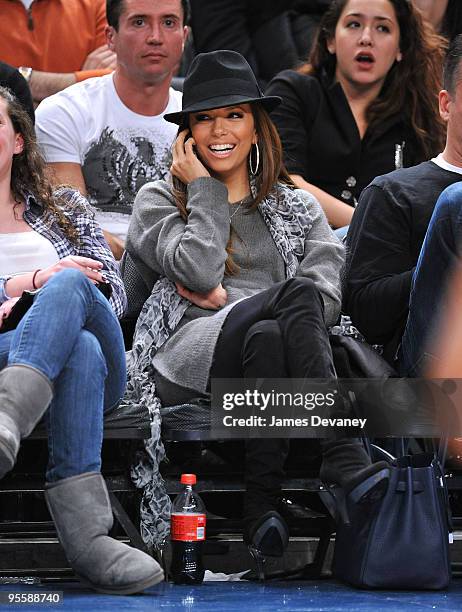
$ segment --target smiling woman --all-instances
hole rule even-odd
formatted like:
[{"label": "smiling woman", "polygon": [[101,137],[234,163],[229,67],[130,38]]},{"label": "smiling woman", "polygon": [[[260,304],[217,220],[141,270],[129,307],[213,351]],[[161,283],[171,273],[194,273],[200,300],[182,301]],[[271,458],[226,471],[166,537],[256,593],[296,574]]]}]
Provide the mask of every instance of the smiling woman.
[{"label": "smiling woman", "polygon": [[443,143],[444,127],[438,112],[438,96],[445,45],[445,40],[436,35],[407,0],[333,0],[322,21],[308,62],[297,71],[283,71],[269,85],[266,93],[282,96],[283,102],[272,114],[283,144],[285,162],[294,183],[316,196],[323,207],[331,224],[336,227],[349,224],[357,201],[363,189],[376,177],[402,166],[412,166],[440,152]]},{"label": "smiling woman", "polygon": [[[281,102],[278,97],[263,96],[248,64],[240,54],[228,50],[197,55],[185,80],[182,111],[165,115],[166,120],[179,124],[179,133],[173,150],[172,185],[162,180],[143,187],[136,197],[126,249],[147,286],[151,288],[153,273],[161,276],[144,306],[135,332],[133,357],[129,370],[129,389],[142,389],[136,401],[151,401],[154,392],[165,407],[209,399],[212,378],[336,378],[326,326],[336,322],[340,304],[340,273],[343,263],[343,247],[334,236],[316,199],[293,185],[283,165],[280,138],[267,112]],[[281,556],[288,542],[288,528],[280,513],[281,485],[289,441],[285,439],[250,439],[246,449],[246,492],[244,506],[244,538],[262,573],[262,554]],[[360,499],[380,490],[388,475],[382,464],[371,464],[361,445],[353,440],[325,440],[321,477],[355,496],[361,483]]]},{"label": "smiling woman", "polygon": [[190,128],[198,156],[216,177],[223,181],[226,176],[233,175],[235,180],[246,183],[248,175],[247,165],[249,152],[252,145],[257,143],[257,137],[252,110],[249,104],[244,104],[240,106],[212,110],[207,113],[192,113],[190,120]]}]

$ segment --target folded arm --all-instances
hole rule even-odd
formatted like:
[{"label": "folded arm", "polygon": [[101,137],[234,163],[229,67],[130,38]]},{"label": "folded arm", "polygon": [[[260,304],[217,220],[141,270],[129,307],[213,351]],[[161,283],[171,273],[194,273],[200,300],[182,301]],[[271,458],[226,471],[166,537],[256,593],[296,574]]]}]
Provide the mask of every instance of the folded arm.
[{"label": "folded arm", "polygon": [[136,197],[127,238],[127,251],[146,266],[191,290],[200,293],[207,293],[219,285],[223,278],[227,255],[226,248],[230,230],[227,189],[221,182],[209,177],[203,177],[192,181],[187,187],[187,209],[189,214],[186,222],[182,219],[167,183],[159,181],[144,186]]}]

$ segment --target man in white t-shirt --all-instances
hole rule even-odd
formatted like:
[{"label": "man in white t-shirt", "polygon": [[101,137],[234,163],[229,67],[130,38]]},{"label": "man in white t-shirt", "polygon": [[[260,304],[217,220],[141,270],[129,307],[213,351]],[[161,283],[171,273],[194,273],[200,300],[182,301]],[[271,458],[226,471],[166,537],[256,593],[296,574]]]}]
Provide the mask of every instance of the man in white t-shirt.
[{"label": "man in white t-shirt", "polygon": [[97,218],[116,257],[122,254],[133,202],[139,188],[147,182],[166,177],[170,166],[170,149],[176,134],[176,127],[162,119],[164,114],[181,110],[181,95],[169,86],[179,64],[187,34],[186,20],[188,7],[187,0],[107,0],[107,39],[109,48],[117,54],[117,66],[114,74],[87,80],[74,85],[42,102],[36,112],[37,136],[47,161],[54,171],[57,183],[71,184],[87,195],[90,201],[97,208]]}]

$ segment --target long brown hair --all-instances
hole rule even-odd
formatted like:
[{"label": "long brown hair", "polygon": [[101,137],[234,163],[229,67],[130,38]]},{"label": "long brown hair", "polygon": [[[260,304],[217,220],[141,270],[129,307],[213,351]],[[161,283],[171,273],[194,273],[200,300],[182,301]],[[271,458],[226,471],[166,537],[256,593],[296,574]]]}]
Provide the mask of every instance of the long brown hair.
[{"label": "long brown hair", "polygon": [[53,194],[53,188],[45,162],[39,151],[33,125],[29,115],[11,91],[7,88],[0,86],[0,98],[6,102],[6,109],[13,126],[14,131],[22,136],[24,144],[22,152],[15,154],[12,161],[11,182],[10,186],[14,198],[18,203],[29,193],[36,197],[43,208],[45,220],[51,223],[55,221],[69,239],[73,242],[77,241],[78,233],[62,210],[65,203],[60,197]]},{"label": "long brown hair", "polygon": [[[447,42],[444,38],[435,33],[432,27],[424,21],[419,11],[415,9],[409,0],[388,0],[394,8],[400,30],[400,49],[403,55],[401,62],[395,62],[387,74],[384,85],[379,95],[368,107],[366,116],[369,126],[373,127],[398,113],[404,113],[414,132],[425,157],[430,157],[443,149],[445,135],[445,125],[439,114],[438,105],[438,93],[441,88],[442,68]],[[335,35],[335,30],[340,17],[349,0],[333,0],[321,21],[308,61],[298,69],[300,73],[320,76],[324,72],[333,76],[335,72],[336,61],[335,56],[328,52],[327,44]]]},{"label": "long brown hair", "polygon": [[[275,188],[278,182],[295,187],[283,163],[283,155],[281,141],[278,133],[266,110],[258,103],[253,103],[251,106],[254,119],[260,153],[260,163],[257,173],[254,178],[256,193],[255,198],[247,205],[248,210],[254,210]],[[176,177],[172,176],[174,198],[182,219],[186,221],[188,214],[186,207],[187,201],[187,186]],[[233,275],[238,271],[238,267],[232,259],[232,232],[226,249],[228,254],[225,266],[225,275]],[[189,115],[184,123],[179,127],[178,134],[183,130],[189,128]]]}]

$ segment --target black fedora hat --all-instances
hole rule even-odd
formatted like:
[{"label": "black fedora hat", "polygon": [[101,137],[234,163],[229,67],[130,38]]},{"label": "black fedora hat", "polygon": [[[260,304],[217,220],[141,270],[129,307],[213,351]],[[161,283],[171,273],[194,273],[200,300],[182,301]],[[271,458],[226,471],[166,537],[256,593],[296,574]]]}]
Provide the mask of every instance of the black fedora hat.
[{"label": "black fedora hat", "polygon": [[269,112],[281,102],[281,98],[274,96],[264,96],[260,89],[252,69],[242,55],[230,50],[219,50],[211,52],[199,54],[194,58],[184,82],[183,93],[183,106],[182,111],[164,115],[165,120],[179,125],[188,113],[247,103],[257,102],[262,104]]}]

